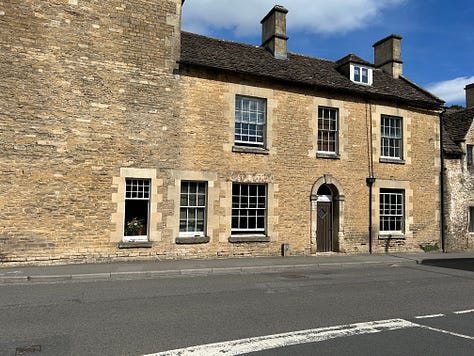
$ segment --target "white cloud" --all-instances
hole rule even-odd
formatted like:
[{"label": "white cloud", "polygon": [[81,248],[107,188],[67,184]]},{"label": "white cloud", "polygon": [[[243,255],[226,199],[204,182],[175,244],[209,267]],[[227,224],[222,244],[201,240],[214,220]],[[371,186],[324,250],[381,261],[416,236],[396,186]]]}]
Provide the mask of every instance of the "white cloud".
[{"label": "white cloud", "polygon": [[204,34],[208,34],[213,30],[224,29],[232,31],[238,37],[257,35],[260,33],[260,21],[276,3],[285,6],[289,11],[287,25],[288,29],[318,34],[324,33],[328,34],[339,33],[364,27],[371,24],[373,20],[377,18],[382,10],[399,5],[407,0],[265,0],[186,0],[183,9],[183,30]]},{"label": "white cloud", "polygon": [[445,81],[440,82],[432,83],[427,86],[427,90],[444,100],[449,104],[454,103],[463,103],[465,100],[465,86],[469,84],[474,83],[474,76],[469,77],[460,77]]}]

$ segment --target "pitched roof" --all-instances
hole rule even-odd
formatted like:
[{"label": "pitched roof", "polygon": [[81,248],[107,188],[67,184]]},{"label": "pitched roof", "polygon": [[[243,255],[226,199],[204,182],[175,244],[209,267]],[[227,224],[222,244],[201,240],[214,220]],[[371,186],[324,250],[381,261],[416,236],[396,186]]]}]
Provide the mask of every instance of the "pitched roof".
[{"label": "pitched roof", "polygon": [[342,58],[335,62],[336,67],[339,67],[347,63],[354,63],[369,66],[373,67],[373,64],[364,60],[356,55],[351,53]]},{"label": "pitched roof", "polygon": [[457,156],[464,154],[460,144],[464,141],[474,119],[474,108],[467,109],[451,112],[449,111],[444,114],[442,119],[443,121],[443,151],[445,154]]},{"label": "pitched roof", "polygon": [[[261,47],[215,39],[182,31],[181,44],[181,55],[180,64],[203,67],[216,70],[225,71],[262,77],[294,85],[303,85],[325,90],[355,95],[370,98],[375,98],[406,102],[414,106],[434,109],[442,107],[443,101],[404,78],[396,79],[380,70],[374,70],[372,86],[356,84],[337,70],[339,63],[332,61],[290,53],[287,60],[275,59],[270,52]],[[358,58],[352,54],[352,58]]]}]

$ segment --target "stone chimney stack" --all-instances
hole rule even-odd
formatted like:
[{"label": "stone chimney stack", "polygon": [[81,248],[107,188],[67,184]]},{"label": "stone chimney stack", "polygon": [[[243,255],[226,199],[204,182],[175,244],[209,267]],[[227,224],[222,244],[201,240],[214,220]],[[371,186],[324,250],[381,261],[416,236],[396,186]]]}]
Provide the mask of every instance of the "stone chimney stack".
[{"label": "stone chimney stack", "polygon": [[381,68],[385,72],[389,74],[394,78],[397,79],[403,74],[402,69],[403,65],[403,61],[401,59],[401,43],[402,37],[398,35],[393,34],[377,42],[373,45],[374,49],[374,63],[376,68]]},{"label": "stone chimney stack", "polygon": [[286,35],[286,15],[288,11],[284,6],[277,5],[261,20],[262,28],[262,46],[268,50],[278,59],[287,59],[287,42],[288,38]]},{"label": "stone chimney stack", "polygon": [[466,108],[473,108],[474,106],[474,83],[470,84],[465,87],[466,99]]}]

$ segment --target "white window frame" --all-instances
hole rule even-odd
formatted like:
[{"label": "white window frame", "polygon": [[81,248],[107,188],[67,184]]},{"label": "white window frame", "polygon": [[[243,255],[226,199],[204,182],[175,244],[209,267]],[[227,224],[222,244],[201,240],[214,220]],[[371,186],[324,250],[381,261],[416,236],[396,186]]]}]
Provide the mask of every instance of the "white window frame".
[{"label": "white window frame", "polygon": [[[405,191],[401,189],[385,189],[381,188],[379,194],[379,230],[381,235],[402,235],[405,231]],[[395,223],[395,230],[389,227]],[[384,227],[388,224],[389,228]]]},{"label": "white window frame", "polygon": [[[186,180],[187,181],[181,181],[180,194],[180,204],[179,237],[202,237],[206,236],[207,220],[207,195],[208,193],[207,182]],[[190,192],[190,188],[194,183],[196,186],[196,190]],[[198,227],[200,220],[202,220],[202,228]],[[183,229],[182,223],[185,222],[185,229]],[[202,219],[198,219],[201,214]]]},{"label": "white window frame", "polygon": [[266,236],[267,226],[267,201],[268,193],[267,184],[245,183],[232,183],[232,211],[231,234],[234,235],[262,235]]},{"label": "white window frame", "polygon": [[266,146],[267,105],[267,99],[240,95],[235,95],[234,132],[234,142],[236,146],[258,147],[265,148]]},{"label": "white window frame", "polygon": [[[380,142],[381,158],[389,159],[394,160],[403,160],[403,118],[401,117],[390,115],[381,115],[381,122],[380,131],[381,137]],[[393,125],[391,124],[398,121],[398,125]],[[385,124],[388,120],[389,124]]]},{"label": "white window frame", "polygon": [[[135,178],[131,177],[125,179],[125,197],[124,195],[125,206],[123,226],[123,241],[127,242],[134,241],[148,241],[149,237],[150,217],[150,210],[151,190],[152,184],[151,179],[145,178]],[[127,217],[127,202],[131,202],[133,201],[144,201],[146,205],[146,210],[145,223],[144,230],[142,235],[125,235],[125,227],[128,221],[131,221]],[[132,216],[133,219],[136,216]]]},{"label": "white window frame", "polygon": [[[330,107],[318,106],[318,131],[317,152],[320,153],[337,155],[339,148],[339,109]],[[329,150],[330,142],[334,142],[334,150]],[[335,135],[333,141],[331,141],[331,135]],[[334,117],[332,117],[331,113],[334,113]],[[329,116],[324,115],[328,112]]]},{"label": "white window frame", "polygon": [[[369,67],[360,65],[358,64],[351,64],[350,67],[350,76],[351,80],[355,83],[366,85],[372,85],[373,83],[373,69]],[[366,80],[363,79],[366,78]]]}]

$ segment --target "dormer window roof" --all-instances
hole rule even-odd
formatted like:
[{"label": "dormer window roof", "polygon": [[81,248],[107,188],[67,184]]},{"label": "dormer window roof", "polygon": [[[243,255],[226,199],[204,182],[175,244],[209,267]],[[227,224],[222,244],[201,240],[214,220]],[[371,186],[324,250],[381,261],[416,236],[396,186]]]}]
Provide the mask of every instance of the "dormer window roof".
[{"label": "dormer window roof", "polygon": [[366,85],[372,85],[373,81],[373,65],[370,63],[353,54],[350,54],[336,62],[336,66],[339,71],[354,83]]}]

